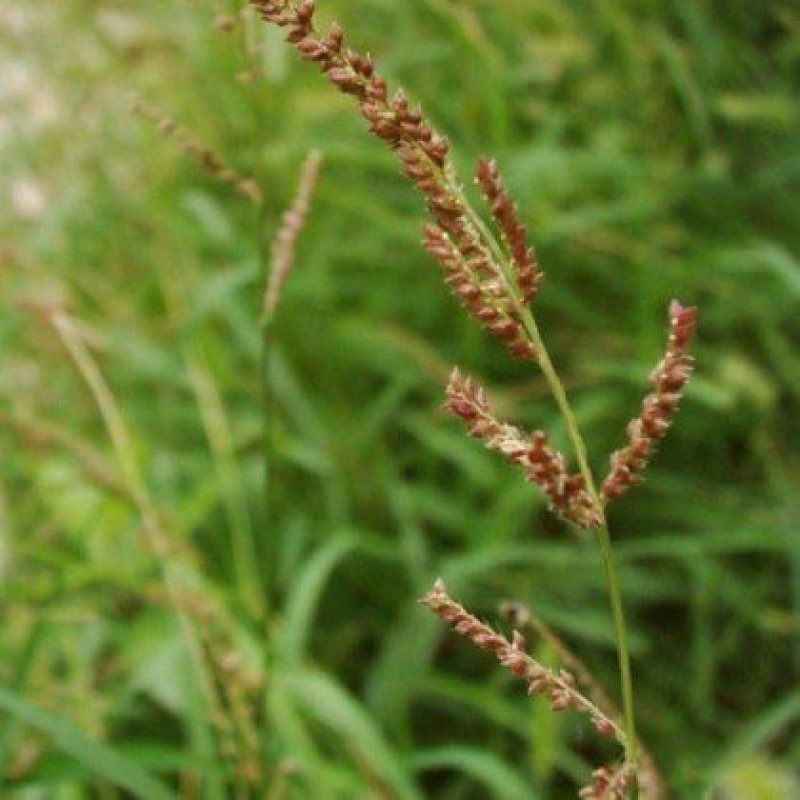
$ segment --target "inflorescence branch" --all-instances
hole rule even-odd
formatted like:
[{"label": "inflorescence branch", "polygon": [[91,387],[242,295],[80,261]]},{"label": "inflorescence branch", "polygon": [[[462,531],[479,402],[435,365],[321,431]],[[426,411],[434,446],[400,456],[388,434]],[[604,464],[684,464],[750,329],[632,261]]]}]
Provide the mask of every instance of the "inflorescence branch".
[{"label": "inflorescence branch", "polygon": [[595,501],[587,490],[584,477],[580,473],[570,474],[563,454],[552,448],[545,433],[539,429],[529,436],[511,425],[499,421],[494,415],[483,388],[456,369],[452,372],[446,392],[447,398],[445,406],[464,421],[471,436],[482,440],[487,448],[500,452],[508,461],[522,469],[527,480],[538,485],[544,491],[555,514],[580,527],[589,529],[599,525],[599,510]]},{"label": "inflorescence branch", "polygon": [[319,180],[322,158],[318,151],[311,151],[303,164],[299,178],[297,192],[292,204],[283,215],[280,226],[271,246],[270,272],[265,293],[262,319],[266,324],[272,319],[279,302],[283,286],[294,266],[297,242],[309,215],[312,197]]},{"label": "inflorescence branch", "polygon": [[615,452],[611,458],[611,471],[604,481],[602,492],[605,501],[617,499],[633,485],[641,480],[641,475],[653,453],[657,442],[664,437],[676,412],[687,382],[692,372],[693,359],[688,353],[688,347],[696,327],[696,307],[685,308],[675,299],[669,307],[670,331],[666,355],[649,377],[653,391],[644,398],[641,415],[628,423],[627,432],[629,442],[626,447]]},{"label": "inflorescence branch", "polygon": [[439,579],[435,583],[433,589],[420,600],[459,634],[471,640],[477,647],[492,652],[502,666],[527,683],[529,694],[543,695],[549,699],[552,709],[556,711],[572,710],[588,715],[594,726],[603,736],[615,739],[624,746],[626,741],[624,731],[596,705],[577,689],[575,677],[565,669],[555,670],[544,666],[526,652],[525,638],[516,630],[511,641],[478,619],[450,597],[443,581]]}]

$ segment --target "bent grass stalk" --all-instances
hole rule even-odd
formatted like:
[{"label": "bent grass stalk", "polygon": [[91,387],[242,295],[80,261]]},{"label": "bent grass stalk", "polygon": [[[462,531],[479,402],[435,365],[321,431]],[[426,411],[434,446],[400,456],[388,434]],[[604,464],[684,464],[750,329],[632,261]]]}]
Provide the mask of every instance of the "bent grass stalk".
[{"label": "bent grass stalk", "polygon": [[[372,133],[390,146],[400,160],[405,174],[423,195],[433,222],[426,226],[424,244],[445,272],[445,280],[468,313],[484,328],[503,343],[515,358],[532,361],[540,368],[564,422],[579,471],[570,475],[567,458],[550,447],[545,432],[536,430],[529,438],[518,429],[494,418],[483,388],[454,370],[447,392],[447,407],[466,423],[469,433],[525,471],[526,479],[539,485],[548,497],[552,511],[569,523],[595,533],[602,556],[613,621],[620,675],[624,732],[614,733],[624,747],[625,757],[621,768],[595,770],[592,783],[581,791],[581,797],[613,800],[637,793],[638,750],[632,675],[621,592],[604,507],[635,484],[675,413],[692,366],[686,349],[694,331],[696,310],[673,302],[669,309],[670,337],[666,355],[651,376],[653,392],[645,398],[641,414],[628,425],[628,445],[612,455],[611,470],[598,493],[583,436],[563,385],[528,304],[536,298],[542,277],[516,206],[505,187],[496,162],[480,159],[475,178],[488,204],[497,235],[470,203],[449,159],[450,142],[433,128],[419,106],[412,108],[401,89],[390,97],[386,82],[376,70],[372,57],[344,47],[344,31],[335,23],[324,36],[315,30],[315,0],[250,0],[266,21],[288,30],[287,38],[304,59],[316,63],[335,88],[354,98]],[[512,644],[481,623],[448,597],[444,584],[438,583],[422,601],[479,647],[492,650],[504,665],[528,679],[540,674],[522,654],[523,640],[516,637]],[[577,706],[552,697],[554,710]],[[530,687],[534,690],[547,686],[533,677]]]},{"label": "bent grass stalk", "polygon": [[323,160],[322,152],[313,149],[306,156],[300,169],[295,196],[281,218],[280,225],[268,247],[261,234],[262,216],[257,219],[259,263],[264,280],[261,316],[261,398],[263,422],[262,430],[264,459],[263,474],[264,517],[267,522],[267,546],[265,592],[268,605],[275,600],[276,580],[270,565],[275,564],[273,532],[269,528],[269,515],[277,496],[276,481],[277,471],[272,459],[277,443],[275,428],[275,402],[272,391],[270,370],[275,348],[274,322],[282,296],[284,286],[295,266],[298,241],[308,219],[313,198],[319,183]]},{"label": "bent grass stalk", "polygon": [[[262,591],[254,532],[240,487],[232,437],[224,406],[199,350],[186,347],[185,357],[189,365],[189,380],[196,398],[209,446],[214,459],[232,533],[232,556],[237,576],[237,583],[243,604],[257,620],[266,617],[265,599]],[[206,145],[188,128],[177,123],[174,118],[158,110],[140,98],[133,98],[130,111],[161,134],[172,139],[180,150],[196,162],[199,168],[230,188],[241,197],[245,199],[260,213],[264,206],[264,194],[259,183],[253,176],[245,174],[232,166],[219,154]]]},{"label": "bent grass stalk", "polygon": [[[88,345],[80,324],[59,301],[37,302],[29,304],[54,330],[88,389],[99,411],[111,443],[119,475],[112,485],[134,508],[140,518],[143,540],[160,574],[165,599],[178,621],[213,739],[209,737],[200,744],[202,755],[222,762],[232,757],[236,765],[234,778],[239,796],[246,796],[250,786],[261,778],[260,747],[250,711],[252,699],[247,693],[258,688],[237,659],[231,657],[231,633],[233,627],[215,598],[195,583],[193,564],[196,558],[188,542],[177,540],[165,523],[163,511],[157,504],[147,484],[136,450],[134,436],[117,401]],[[219,777],[208,782],[220,788]],[[219,769],[215,763],[211,771]],[[159,591],[153,597],[159,599]]]},{"label": "bent grass stalk", "polygon": [[96,362],[90,354],[72,317],[63,308],[47,306],[37,308],[59,337],[80,375],[86,384],[99,410],[110,439],[128,497],[140,516],[143,532],[148,546],[161,571],[164,584],[169,600],[182,627],[188,650],[195,668],[199,686],[209,707],[219,714],[220,705],[213,679],[209,672],[200,636],[185,603],[170,553],[172,546],[162,524],[158,510],[147,489],[135,453],[135,446],[120,409]]}]

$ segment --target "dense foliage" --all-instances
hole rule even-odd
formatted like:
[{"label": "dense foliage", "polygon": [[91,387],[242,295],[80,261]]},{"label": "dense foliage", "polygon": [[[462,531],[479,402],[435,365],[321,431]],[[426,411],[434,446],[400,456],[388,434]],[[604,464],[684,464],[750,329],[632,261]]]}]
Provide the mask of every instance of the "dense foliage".
[{"label": "dense foliage", "polygon": [[[596,547],[547,515],[542,496],[439,412],[449,368],[456,361],[487,384],[504,417],[564,434],[538,375],[473,326],[446,291],[437,267],[420,246],[422,203],[346,102],[239,3],[63,0],[42,14],[21,0],[4,0],[0,13],[0,271],[3,301],[0,329],[0,795],[10,798],[570,798],[598,760],[596,739],[575,716],[550,714],[487,658],[452,636],[416,602],[438,576],[481,617],[497,622],[500,601],[522,601],[559,633],[613,695],[617,684],[611,625]],[[597,462],[624,443],[624,425],[638,410],[648,373],[663,352],[665,310],[672,296],[700,307],[696,376],[645,484],[619,502],[611,518],[630,623],[640,731],[677,797],[695,798],[715,784],[721,798],[791,798],[789,764],[800,762],[800,313],[800,13],[790,0],[602,3],[564,0],[319,0],[322,19],[338,19],[447,133],[466,176],[478,155],[496,156],[530,228],[545,275],[537,312]],[[295,190],[300,163],[314,147],[323,150],[322,176],[292,275],[267,338],[259,324],[268,245]],[[260,182],[265,200],[257,207],[129,110],[132,95],[174,119],[227,164]]]}]

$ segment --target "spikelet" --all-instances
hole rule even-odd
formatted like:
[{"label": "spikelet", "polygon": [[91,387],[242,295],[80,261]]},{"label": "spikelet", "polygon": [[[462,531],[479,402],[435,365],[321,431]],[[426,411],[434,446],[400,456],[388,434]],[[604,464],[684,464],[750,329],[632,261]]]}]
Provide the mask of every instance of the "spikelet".
[{"label": "spikelet", "polygon": [[479,159],[476,180],[481,188],[511,256],[515,274],[516,287],[523,302],[530,303],[536,298],[543,275],[539,269],[533,248],[528,243],[527,227],[520,221],[517,204],[513,201],[500,174],[496,160]]},{"label": "spikelet", "polygon": [[161,133],[174,139],[180,149],[195,160],[200,168],[222,182],[227,184],[257,207],[263,200],[262,191],[255,179],[241,173],[224,161],[222,157],[199,141],[194,134],[184,127],[177,124],[171,117],[161,114],[139,99],[135,99],[131,106],[131,111],[152,125]]},{"label": "spikelet", "polygon": [[555,514],[583,528],[595,528],[600,522],[598,506],[587,490],[584,478],[579,474],[569,474],[564,456],[550,447],[546,434],[539,430],[528,436],[514,426],[500,422],[494,415],[483,388],[454,368],[446,390],[447,400],[445,406],[464,421],[471,436],[482,439],[487,448],[501,452],[507,460],[523,470],[527,480],[537,484],[544,491]]},{"label": "spikelet", "polygon": [[588,716],[597,730],[611,736],[624,745],[625,735],[623,730],[577,689],[574,675],[563,669],[558,670],[545,667],[526,652],[526,642],[521,633],[514,631],[512,642],[478,619],[450,597],[443,581],[439,579],[435,583],[433,589],[419,601],[427,606],[456,632],[472,641],[477,647],[492,652],[500,663],[513,674],[527,683],[529,694],[538,694],[549,698],[552,709],[556,711],[573,710]]},{"label": "spikelet", "polygon": [[669,306],[670,333],[666,354],[649,378],[653,391],[645,397],[640,415],[628,424],[627,429],[629,444],[612,455],[610,472],[603,484],[602,495],[608,501],[618,498],[641,479],[641,475],[652,455],[658,441],[664,437],[676,412],[692,369],[693,359],[688,353],[688,346],[696,327],[696,307],[685,308],[675,299]]},{"label": "spikelet", "polygon": [[628,796],[628,789],[630,788],[634,770],[632,766],[627,762],[616,768],[600,767],[592,772],[592,783],[579,791],[579,797],[583,800],[625,800]]},{"label": "spikelet", "polygon": [[522,359],[535,359],[536,350],[528,338],[518,318],[515,307],[509,300],[504,286],[496,275],[492,261],[480,247],[467,248],[455,244],[453,239],[443,228],[430,223],[425,229],[424,245],[439,263],[445,273],[445,281],[462,305],[477,322],[505,344],[513,356]]}]

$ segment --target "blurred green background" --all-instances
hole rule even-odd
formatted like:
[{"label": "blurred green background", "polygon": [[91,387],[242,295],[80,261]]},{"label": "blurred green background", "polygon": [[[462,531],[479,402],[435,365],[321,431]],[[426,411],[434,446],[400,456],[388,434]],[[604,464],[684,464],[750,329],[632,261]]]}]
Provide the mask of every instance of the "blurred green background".
[{"label": "blurred green background", "polygon": [[[563,427],[539,377],[467,320],[419,244],[423,204],[345,99],[237,2],[68,0],[47,6],[4,0],[0,12],[0,244],[0,796],[15,800],[99,798],[567,798],[586,782],[593,766],[616,757],[577,716],[552,713],[491,661],[449,633],[416,602],[438,575],[482,618],[497,622],[500,601],[522,601],[553,627],[616,697],[616,662],[602,571],[594,542],[578,538],[548,516],[540,494],[439,410],[445,378],[454,363],[483,379],[504,416],[564,442]],[[697,372],[677,420],[643,486],[615,505],[611,519],[630,624],[640,729],[675,797],[726,800],[797,798],[800,755],[800,233],[800,10],[794,1],[645,0],[320,0],[320,20],[340,19],[356,48],[373,52],[390,83],[403,86],[450,138],[465,182],[478,155],[497,156],[532,233],[547,280],[535,309],[579,416],[598,473],[621,442],[664,344],[666,307],[672,296],[700,307]],[[301,162],[313,147],[323,151],[322,182],[266,349],[259,321],[268,245],[294,192]],[[259,210],[129,110],[133,96],[170,117],[264,191]]]}]

